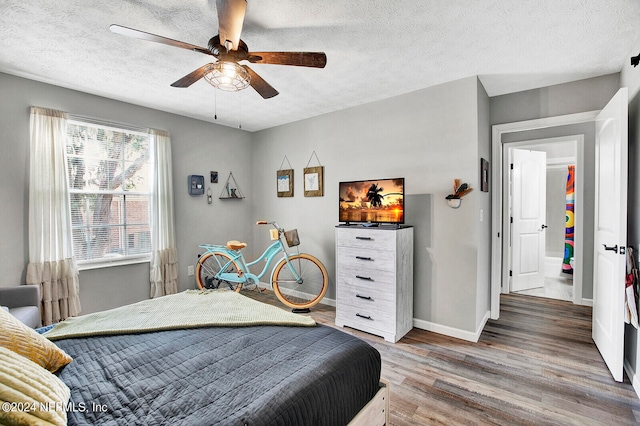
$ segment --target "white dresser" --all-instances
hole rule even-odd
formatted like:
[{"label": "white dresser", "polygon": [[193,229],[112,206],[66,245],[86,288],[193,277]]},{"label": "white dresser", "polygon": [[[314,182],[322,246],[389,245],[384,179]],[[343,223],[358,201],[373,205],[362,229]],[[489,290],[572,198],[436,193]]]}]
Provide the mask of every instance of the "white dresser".
[{"label": "white dresser", "polygon": [[383,337],[387,341],[396,342],[413,328],[413,227],[396,228],[380,227],[336,226],[336,325],[350,327]]}]

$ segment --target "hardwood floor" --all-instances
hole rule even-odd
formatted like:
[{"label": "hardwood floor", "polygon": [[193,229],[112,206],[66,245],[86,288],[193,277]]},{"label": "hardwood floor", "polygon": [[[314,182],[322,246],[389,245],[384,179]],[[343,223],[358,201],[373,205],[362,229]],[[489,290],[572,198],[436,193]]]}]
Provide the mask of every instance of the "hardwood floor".
[{"label": "hardwood floor", "polygon": [[544,286],[537,288],[515,292],[516,294],[526,295],[556,299],[558,300],[573,301],[573,280],[563,277],[545,277]]},{"label": "hardwood floor", "polygon": [[[573,305],[569,302],[513,294],[501,296],[501,319],[489,321],[477,344],[414,328],[396,344],[387,343],[381,338],[347,328],[343,330],[362,338],[378,349],[382,356],[382,376],[391,381],[391,425],[623,425],[640,424],[640,402],[627,377],[622,384],[614,381],[591,339],[591,307]],[[320,304],[310,313],[317,322],[334,326],[335,308]],[[269,292],[242,291],[245,295],[278,306],[284,306]]]}]

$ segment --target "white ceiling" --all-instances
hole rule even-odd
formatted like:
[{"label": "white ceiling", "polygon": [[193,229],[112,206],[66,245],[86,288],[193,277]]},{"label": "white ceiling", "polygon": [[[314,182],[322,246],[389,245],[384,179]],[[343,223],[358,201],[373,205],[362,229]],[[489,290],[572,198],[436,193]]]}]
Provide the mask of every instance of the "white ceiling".
[{"label": "white ceiling", "polygon": [[640,0],[627,0],[249,0],[242,37],[252,51],[325,51],[328,65],[322,69],[253,64],[252,68],[281,93],[266,101],[250,88],[235,94],[213,89],[204,79],[185,89],[172,88],[169,84],[210,61],[210,56],[160,44],[129,38],[109,32],[109,25],[114,23],[205,47],[218,28],[214,0],[2,0],[0,7],[0,71],[11,74],[224,125],[255,131],[363,104],[478,74],[490,97],[503,94],[616,72],[630,59],[629,53],[640,31]]}]

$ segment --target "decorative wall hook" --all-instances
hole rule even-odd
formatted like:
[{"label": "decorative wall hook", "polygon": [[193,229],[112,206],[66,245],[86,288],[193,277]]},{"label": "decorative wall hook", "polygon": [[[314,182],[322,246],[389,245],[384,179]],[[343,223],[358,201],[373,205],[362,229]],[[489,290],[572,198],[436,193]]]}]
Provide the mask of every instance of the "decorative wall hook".
[{"label": "decorative wall hook", "polygon": [[635,67],[639,65],[640,63],[640,54],[636,55],[638,56],[632,57],[631,58],[631,65]]},{"label": "decorative wall hook", "polygon": [[460,207],[462,197],[472,191],[472,188],[466,183],[461,183],[461,179],[454,179],[454,193],[450,194],[446,197],[447,202],[451,208],[456,208]]}]

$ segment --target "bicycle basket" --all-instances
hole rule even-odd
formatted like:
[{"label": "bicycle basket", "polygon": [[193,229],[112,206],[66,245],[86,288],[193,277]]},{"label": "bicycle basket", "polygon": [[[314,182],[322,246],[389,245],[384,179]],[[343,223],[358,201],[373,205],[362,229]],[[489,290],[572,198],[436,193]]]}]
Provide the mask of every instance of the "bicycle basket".
[{"label": "bicycle basket", "polygon": [[285,231],[284,233],[287,244],[290,247],[294,247],[299,245],[300,243],[298,235],[297,229],[292,229],[294,230]]}]

